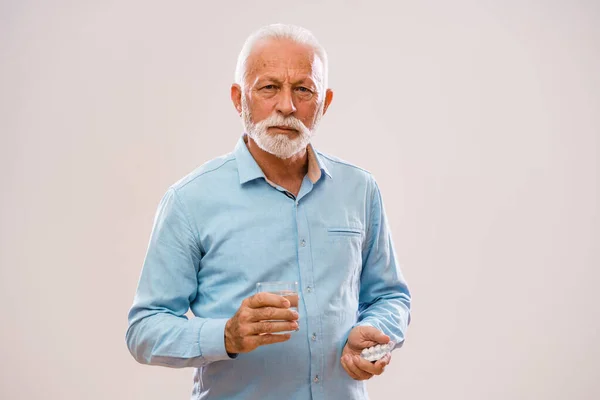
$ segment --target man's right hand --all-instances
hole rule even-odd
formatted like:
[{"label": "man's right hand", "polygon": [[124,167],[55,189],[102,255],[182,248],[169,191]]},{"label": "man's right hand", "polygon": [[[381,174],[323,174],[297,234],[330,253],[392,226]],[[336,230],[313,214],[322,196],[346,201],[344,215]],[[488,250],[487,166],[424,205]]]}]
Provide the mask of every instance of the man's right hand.
[{"label": "man's right hand", "polygon": [[[291,303],[284,297],[266,292],[261,292],[244,300],[235,315],[225,325],[225,345],[227,353],[244,353],[252,351],[259,346],[288,341],[292,335],[288,334],[272,334],[277,332],[298,330],[298,312],[289,309]],[[268,320],[281,320],[281,322],[272,322]]]}]

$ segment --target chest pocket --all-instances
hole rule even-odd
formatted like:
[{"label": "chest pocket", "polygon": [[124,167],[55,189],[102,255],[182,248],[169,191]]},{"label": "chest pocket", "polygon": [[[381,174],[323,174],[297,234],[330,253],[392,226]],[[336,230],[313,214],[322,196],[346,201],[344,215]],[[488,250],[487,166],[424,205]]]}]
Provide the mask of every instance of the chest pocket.
[{"label": "chest pocket", "polygon": [[364,231],[358,228],[340,227],[327,228],[327,245],[331,258],[327,259],[331,263],[336,264],[338,268],[346,271],[355,278],[357,273],[360,273],[362,266],[362,246],[364,238]]},{"label": "chest pocket", "polygon": [[360,276],[362,269],[362,246],[364,238],[364,231],[359,228],[339,226],[332,226],[325,228],[325,239],[323,243],[324,246],[319,258],[322,262],[323,273],[330,276],[334,276],[337,287],[334,291],[334,297],[330,299],[331,304],[357,304],[359,291]]}]

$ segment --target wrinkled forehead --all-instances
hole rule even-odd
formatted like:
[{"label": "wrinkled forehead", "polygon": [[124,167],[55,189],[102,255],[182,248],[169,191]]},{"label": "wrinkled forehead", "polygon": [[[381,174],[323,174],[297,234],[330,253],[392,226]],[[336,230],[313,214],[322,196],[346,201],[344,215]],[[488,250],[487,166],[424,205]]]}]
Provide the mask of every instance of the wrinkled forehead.
[{"label": "wrinkled forehead", "polygon": [[299,44],[286,39],[265,39],[257,42],[254,46],[246,62],[246,82],[252,82],[264,75],[280,75],[283,79],[292,77],[292,74],[295,78],[307,76],[318,82],[322,82],[323,76],[323,64],[319,57],[309,45]]}]

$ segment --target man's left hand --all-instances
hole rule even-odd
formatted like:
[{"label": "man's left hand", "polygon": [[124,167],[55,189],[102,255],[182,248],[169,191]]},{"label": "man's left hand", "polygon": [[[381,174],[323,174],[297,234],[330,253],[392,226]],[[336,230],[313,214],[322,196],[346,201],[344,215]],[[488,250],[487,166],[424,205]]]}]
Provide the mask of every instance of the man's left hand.
[{"label": "man's left hand", "polygon": [[379,375],[384,372],[385,368],[391,361],[391,353],[387,354],[375,363],[373,363],[361,357],[362,349],[374,346],[378,344],[387,344],[391,339],[382,332],[375,328],[370,326],[357,326],[351,330],[346,344],[342,352],[341,363],[349,376],[356,380],[366,380],[375,375]]}]

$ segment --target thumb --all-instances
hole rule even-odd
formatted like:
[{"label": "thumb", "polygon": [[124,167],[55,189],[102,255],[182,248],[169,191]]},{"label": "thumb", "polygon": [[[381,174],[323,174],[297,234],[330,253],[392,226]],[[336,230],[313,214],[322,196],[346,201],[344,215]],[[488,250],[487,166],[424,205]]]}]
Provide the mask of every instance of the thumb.
[{"label": "thumb", "polygon": [[364,327],[366,328],[363,333],[365,339],[382,344],[386,344],[390,341],[390,337],[385,334],[379,330],[373,327]]}]

